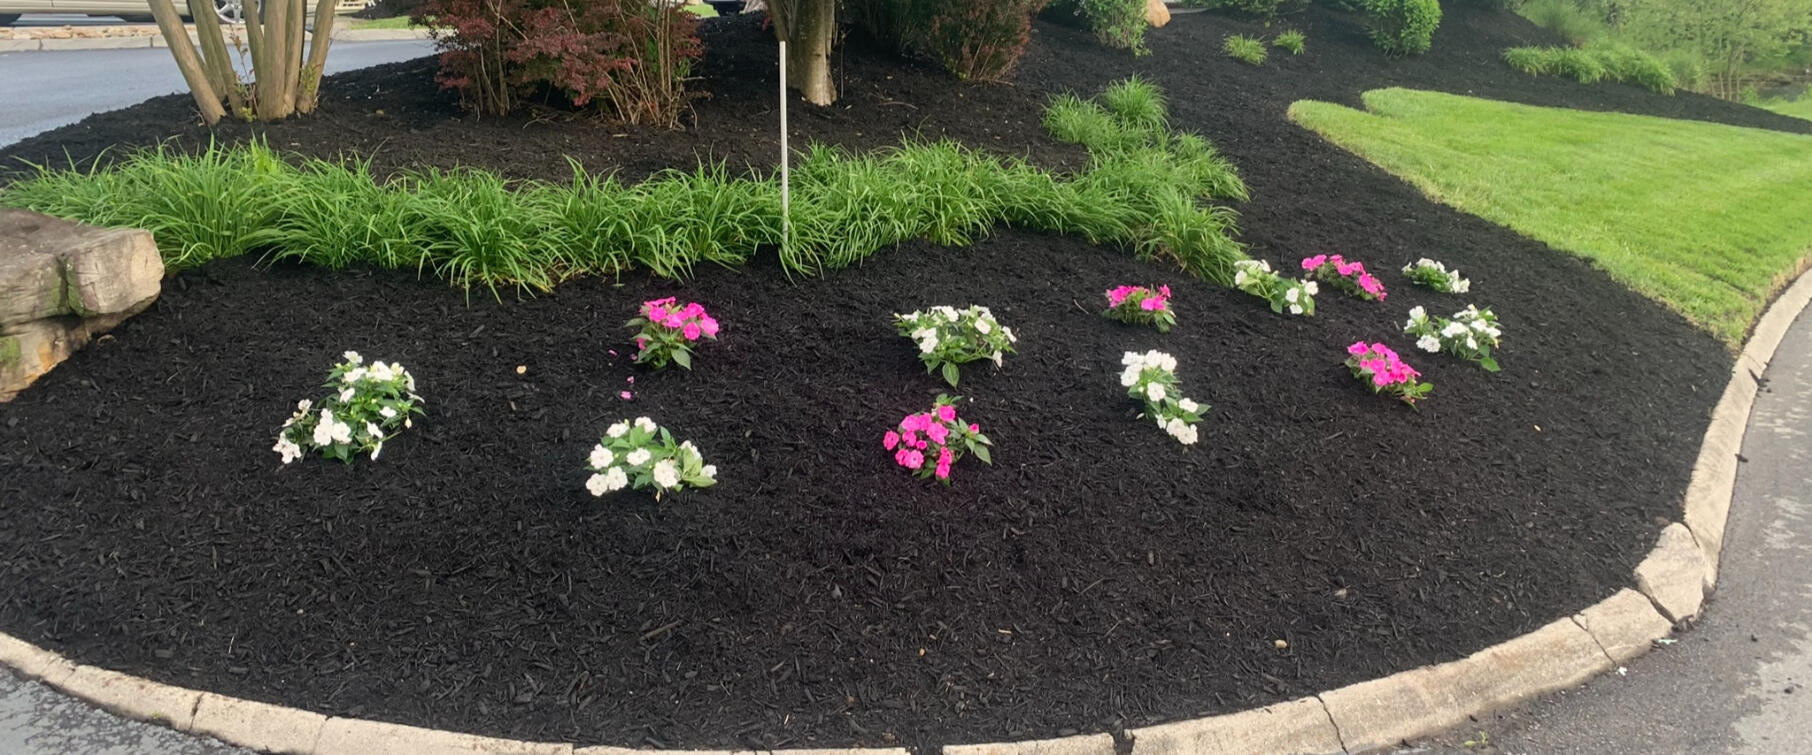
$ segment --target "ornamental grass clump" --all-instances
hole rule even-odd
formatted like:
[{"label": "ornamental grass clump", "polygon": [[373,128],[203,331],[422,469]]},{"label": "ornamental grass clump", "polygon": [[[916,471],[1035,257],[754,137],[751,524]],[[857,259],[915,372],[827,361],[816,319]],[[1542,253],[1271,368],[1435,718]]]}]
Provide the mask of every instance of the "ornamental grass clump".
[{"label": "ornamental grass clump", "polygon": [[590,453],[586,465],[591,474],[586,483],[587,491],[598,497],[627,488],[638,490],[654,488],[656,501],[665,492],[716,485],[716,467],[705,462],[700,452],[690,440],[676,443],[670,431],[644,416],[631,420],[624,419],[610,426]]},{"label": "ornamental grass clump", "polygon": [[1349,294],[1366,301],[1382,301],[1387,298],[1387,292],[1382,282],[1366,271],[1363,263],[1345,260],[1342,255],[1320,254],[1302,259],[1301,266],[1308,275],[1331,284]]},{"label": "ornamental grass clump", "polygon": [[1346,349],[1350,357],[1345,361],[1355,378],[1361,379],[1376,393],[1389,393],[1413,407],[1433,390],[1433,383],[1417,381],[1420,373],[1401,360],[1395,352],[1384,344],[1360,341],[1352,344]]},{"label": "ornamental grass clump", "polygon": [[423,413],[414,377],[399,364],[376,361],[367,366],[358,352],[346,351],[342,361],[333,367],[324,386],[332,393],[318,403],[305,399],[298,403],[296,412],[283,425],[274,448],[285,465],[299,458],[308,450],[314,450],[324,457],[349,463],[356,454],[368,453],[371,460],[377,460],[386,440],[402,428],[412,427],[412,415]]},{"label": "ornamental grass clump", "polygon": [[676,296],[643,302],[639,316],[627,322],[626,327],[636,330],[635,342],[639,350],[635,358],[635,363],[652,365],[656,369],[664,368],[671,362],[689,370],[692,363],[692,344],[703,338],[715,339],[720,327],[718,322],[698,302],[677,303]]},{"label": "ornamental grass clump", "polygon": [[1169,305],[1171,291],[1169,285],[1160,285],[1154,289],[1146,287],[1122,285],[1106,291],[1108,307],[1102,314],[1108,318],[1131,324],[1152,325],[1161,333],[1166,333],[1176,322],[1174,312]]},{"label": "ornamental grass clump", "polygon": [[1286,51],[1293,55],[1300,55],[1304,53],[1306,48],[1306,35],[1298,30],[1290,29],[1279,33],[1272,42],[1273,46]]},{"label": "ornamental grass clump", "polygon": [[1260,39],[1242,35],[1232,35],[1224,38],[1223,45],[1223,51],[1230,57],[1250,65],[1258,66],[1264,63],[1268,55],[1267,47]]},{"label": "ornamental grass clump", "polygon": [[982,360],[992,360],[998,369],[1002,365],[1004,354],[1014,352],[1013,345],[1017,340],[1009,328],[1000,324],[986,306],[973,305],[961,311],[949,306],[941,306],[894,317],[898,332],[916,342],[928,372],[938,371],[953,388],[959,383],[959,364]]},{"label": "ornamental grass clump", "polygon": [[1489,308],[1482,310],[1470,304],[1466,309],[1455,313],[1452,318],[1430,317],[1421,305],[1412,309],[1404,327],[1405,334],[1417,337],[1417,346],[1425,351],[1433,353],[1445,352],[1475,363],[1488,372],[1497,372],[1500,368],[1491,353],[1500,343],[1501,331],[1498,320]]},{"label": "ornamental grass clump", "polygon": [[885,449],[893,452],[895,463],[912,471],[920,478],[933,477],[949,486],[952,466],[966,454],[973,454],[984,463],[991,464],[990,450],[991,441],[981,433],[979,425],[967,422],[959,417],[954,406],[956,398],[939,394],[931,411],[908,415],[892,430],[885,433],[882,441]]},{"label": "ornamental grass clump", "polygon": [[1208,408],[1182,395],[1179,381],[1175,373],[1177,363],[1173,355],[1154,350],[1143,353],[1125,351],[1122,361],[1124,368],[1120,381],[1122,386],[1128,389],[1128,396],[1143,402],[1144,410],[1140,417],[1153,419],[1160,428],[1184,445],[1194,445],[1198,439],[1196,424],[1202,420],[1201,413]]},{"label": "ornamental grass clump", "polygon": [[1287,278],[1273,271],[1265,260],[1241,260],[1234,263],[1235,271],[1234,286],[1243,292],[1268,300],[1273,312],[1313,316],[1315,308],[1314,296],[1319,292],[1317,282]]},{"label": "ornamental grass clump", "polygon": [[1457,269],[1449,271],[1443,263],[1427,258],[1422,258],[1413,263],[1402,268],[1402,272],[1413,284],[1423,286],[1442,293],[1467,293],[1470,288],[1470,281],[1462,277]]}]

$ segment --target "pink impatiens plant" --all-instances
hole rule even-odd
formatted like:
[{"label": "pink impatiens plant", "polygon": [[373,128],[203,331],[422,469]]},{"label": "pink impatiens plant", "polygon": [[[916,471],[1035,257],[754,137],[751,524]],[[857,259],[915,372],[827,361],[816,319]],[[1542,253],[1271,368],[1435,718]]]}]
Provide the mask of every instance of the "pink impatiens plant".
[{"label": "pink impatiens plant", "polygon": [[659,370],[672,361],[689,370],[691,366],[691,345],[703,338],[715,339],[720,327],[718,321],[709,315],[701,304],[692,301],[680,306],[675,297],[645,301],[641,306],[639,316],[629,321],[625,326],[638,331],[634,340],[639,350],[635,358],[636,363],[649,363]]},{"label": "pink impatiens plant", "polygon": [[1364,269],[1363,263],[1345,260],[1342,255],[1320,254],[1302,259],[1301,266],[1310,276],[1329,283],[1358,298],[1369,301],[1383,301],[1388,297],[1383,283]]},{"label": "pink impatiens plant", "polygon": [[983,462],[991,464],[989,449],[992,441],[980,433],[979,425],[965,422],[957,416],[953,398],[940,394],[931,411],[912,414],[904,418],[895,429],[884,433],[883,448],[893,452],[896,463],[912,471],[921,478],[934,477],[948,486],[952,465],[966,453],[972,453]]},{"label": "pink impatiens plant", "polygon": [[1121,285],[1105,292],[1109,308],[1103,312],[1104,316],[1127,323],[1153,325],[1161,333],[1166,333],[1175,323],[1174,313],[1169,304],[1171,293],[1169,285],[1160,285],[1154,289],[1142,286]]},{"label": "pink impatiens plant", "polygon": [[1416,380],[1421,374],[1401,360],[1395,352],[1384,344],[1358,341],[1346,348],[1349,356],[1345,363],[1351,370],[1354,376],[1364,381],[1376,393],[1391,393],[1413,407],[1433,390],[1433,384]]}]

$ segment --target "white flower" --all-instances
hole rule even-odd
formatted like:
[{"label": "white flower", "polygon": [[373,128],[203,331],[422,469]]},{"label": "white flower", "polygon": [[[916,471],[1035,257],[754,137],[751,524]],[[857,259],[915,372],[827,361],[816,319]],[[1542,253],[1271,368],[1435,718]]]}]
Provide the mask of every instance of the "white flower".
[{"label": "white flower", "polygon": [[627,421],[621,421],[610,426],[606,431],[606,435],[611,438],[619,438],[627,433],[630,425]]},{"label": "white flower", "polygon": [[1294,303],[1298,301],[1302,293],[1299,288],[1292,287],[1287,290],[1284,297],[1287,302]]},{"label": "white flower", "polygon": [[614,461],[614,453],[600,444],[594,446],[590,453],[588,461],[593,469],[600,470],[610,466]]},{"label": "white flower", "polygon": [[366,376],[367,370],[365,367],[358,367],[349,371],[342,375],[342,382],[348,384],[356,382]]},{"label": "white flower", "polygon": [[612,467],[604,472],[604,478],[603,482],[606,492],[611,492],[622,489],[628,486],[629,482],[627,475],[621,467]]},{"label": "white flower", "polygon": [[985,335],[991,332],[993,328],[993,324],[986,319],[978,319],[975,323],[974,328],[977,332]]},{"label": "white flower", "polygon": [[643,416],[635,419],[634,423],[636,427],[646,432],[653,433],[658,431],[658,427],[649,417]]},{"label": "white flower", "polygon": [[379,426],[374,423],[368,421],[364,424],[367,435],[374,439],[380,440],[385,436]]},{"label": "white flower", "polygon": [[355,389],[351,387],[347,387],[342,390],[339,395],[339,400],[343,403],[350,401],[355,393]]},{"label": "white flower", "polygon": [[389,406],[385,406],[380,409],[379,414],[386,419],[390,419],[396,417],[397,413],[395,409]]},{"label": "white flower", "polygon": [[587,490],[595,497],[600,497],[608,490],[606,486],[606,475],[599,473],[594,473],[587,479],[586,486]]},{"label": "white flower", "polygon": [[412,418],[405,418],[404,424],[405,428],[412,428]]},{"label": "white flower", "polygon": [[275,445],[272,450],[280,454],[283,464],[289,464],[302,455],[302,449],[295,443],[285,436],[279,436]]},{"label": "white flower", "polygon": [[297,408],[298,413],[305,413],[311,410],[312,405],[312,401],[308,399],[298,401]]},{"label": "white flower", "polygon": [[999,351],[995,351],[991,356],[992,360],[999,369],[1003,364],[1003,352]]},{"label": "white flower", "polygon": [[700,473],[703,477],[714,480],[718,469],[713,465],[708,464],[703,466]]},{"label": "white flower", "polygon": [[1289,308],[1290,314],[1300,315],[1304,313],[1304,308],[1300,305],[1291,304]]},{"label": "white flower", "polygon": [[1198,439],[1198,429],[1193,425],[1186,425],[1174,436],[1183,444],[1188,445],[1192,445],[1196,443]]},{"label": "white flower", "polygon": [[1234,280],[1236,287],[1243,287],[1248,282],[1248,275],[1244,269],[1236,270],[1236,274]]},{"label": "white flower", "polygon": [[1317,295],[1319,290],[1317,281],[1309,281],[1302,284],[1302,288],[1310,297]]},{"label": "white flower", "polygon": [[1164,400],[1167,394],[1163,385],[1159,383],[1154,383],[1147,384],[1146,391],[1147,398],[1152,401],[1160,401]]},{"label": "white flower", "polygon": [[918,328],[910,333],[909,337],[915,340],[935,339],[937,331],[931,328]]},{"label": "white flower", "polygon": [[332,440],[337,444],[350,444],[351,440],[351,428],[347,423],[335,421],[332,426]]},{"label": "white flower", "polygon": [[1165,355],[1161,352],[1154,350],[1147,352],[1143,357],[1143,364],[1147,367],[1161,367],[1163,363]]},{"label": "white flower", "polygon": [[643,465],[649,461],[652,455],[646,448],[639,448],[626,455],[625,460],[627,464],[633,467],[638,467]]},{"label": "white flower", "polygon": [[1441,331],[1442,336],[1450,338],[1455,338],[1467,334],[1467,329],[1464,324],[1450,321]]},{"label": "white flower", "polygon": [[1005,326],[1002,326],[1002,332],[1006,337],[1010,343],[1017,343],[1017,338],[1011,330],[1011,329]]},{"label": "white flower", "polygon": [[689,440],[685,440],[679,446],[680,450],[691,457],[702,457],[695,445]]},{"label": "white flower", "polygon": [[1418,339],[1416,345],[1423,350],[1431,353],[1440,351],[1441,346],[1441,342],[1439,338],[1431,334],[1425,335]]},{"label": "white flower", "polygon": [[320,414],[320,418],[313,431],[312,439],[315,446],[327,446],[333,442],[333,429],[334,421],[331,409],[324,408]]},{"label": "white flower", "polygon": [[1142,363],[1142,357],[1139,353],[1129,351],[1123,353],[1122,361],[1122,365],[1137,365]]},{"label": "white flower", "polygon": [[1420,306],[1416,306],[1409,311],[1410,322],[1413,323],[1426,319],[1426,311],[1424,307]]},{"label": "white flower", "polygon": [[1488,328],[1488,324],[1483,319],[1475,319],[1471,321],[1470,326],[1474,331],[1484,331]]},{"label": "white flower", "polygon": [[1453,293],[1468,293],[1470,285],[1470,280],[1458,279],[1457,272],[1454,277],[1455,281],[1451,286]]},{"label": "white flower", "polygon": [[1138,382],[1141,376],[1142,366],[1137,363],[1128,367],[1122,374],[1120,380],[1122,386],[1130,388]]},{"label": "white flower", "polygon": [[1193,413],[1197,412],[1199,408],[1199,404],[1193,400],[1185,397],[1178,402],[1179,408],[1186,412]]},{"label": "white flower", "polygon": [[1472,336],[1468,335],[1466,339],[1466,347],[1470,350],[1476,350],[1478,346],[1476,339]]},{"label": "white flower", "polygon": [[381,361],[377,361],[372,364],[369,370],[369,376],[374,380],[382,382],[387,382],[395,378],[396,374],[393,364],[387,364]]},{"label": "white flower", "polygon": [[934,336],[918,342],[921,353],[928,354],[932,353],[939,344],[938,339]]},{"label": "white flower", "polygon": [[375,461],[378,457],[384,444],[380,441],[375,444],[370,454],[370,459]]},{"label": "white flower", "polygon": [[342,356],[344,361],[355,365],[362,363],[362,357],[357,351],[344,351]]},{"label": "white flower", "polygon": [[1165,371],[1174,373],[1177,366],[1177,360],[1172,356],[1168,354],[1163,354],[1161,361],[1159,366]]},{"label": "white flower", "polygon": [[672,459],[664,459],[653,466],[652,475],[654,481],[661,489],[671,489],[679,486],[679,474],[678,467]]}]

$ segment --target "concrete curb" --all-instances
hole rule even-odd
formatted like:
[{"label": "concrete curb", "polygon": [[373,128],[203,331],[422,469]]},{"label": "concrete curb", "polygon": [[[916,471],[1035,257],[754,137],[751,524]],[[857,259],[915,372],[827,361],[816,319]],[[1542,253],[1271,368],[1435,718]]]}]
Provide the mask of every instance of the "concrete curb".
[{"label": "concrete curb", "polygon": [[[33,39],[0,39],[0,53],[15,52],[156,48],[167,48],[167,43],[160,34],[105,37]],[[431,32],[424,29],[369,29],[365,30],[338,30],[333,33],[333,39],[338,42],[423,40],[432,38]]]},{"label": "concrete curb", "polygon": [[[1766,310],[1737,360],[1729,384],[1714,411],[1686,494],[1684,520],[1666,527],[1649,556],[1635,569],[1636,590],[1626,589],[1578,613],[1456,661],[1432,665],[1258,709],[1129,730],[1133,755],[1238,754],[1357,755],[1443,731],[1482,713],[1577,685],[1641,654],[1679,623],[1697,618],[1712,587],[1735,482],[1737,459],[1759,379],[1789,327],[1812,302],[1812,275],[1803,274]],[[0,664],[117,714],[161,723],[254,750],[301,755],[456,753],[508,755],[742,755],[728,752],[660,751],[510,740],[339,717],[186,689],[73,662],[0,632]],[[942,755],[1115,755],[1116,741],[1106,733],[1047,740],[944,746]],[[785,750],[786,755],[908,755],[905,749]]]}]

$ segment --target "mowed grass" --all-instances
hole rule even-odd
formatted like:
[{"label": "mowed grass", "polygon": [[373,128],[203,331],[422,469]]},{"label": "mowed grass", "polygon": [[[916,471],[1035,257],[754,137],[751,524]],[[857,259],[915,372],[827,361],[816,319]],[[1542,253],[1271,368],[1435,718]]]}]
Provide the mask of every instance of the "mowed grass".
[{"label": "mowed grass", "polygon": [[1640,116],[1526,106],[1431,92],[1385,89],[1365,93],[1366,112],[1313,100],[1294,103],[1290,118],[1421,188],[1430,197],[1588,259],[1627,286],[1670,307],[1736,348],[1768,300],[1812,251],[1812,136]]},{"label": "mowed grass", "polygon": [[1775,100],[1763,103],[1760,107],[1788,116],[1812,121],[1812,92],[1792,101],[1782,100]]}]

